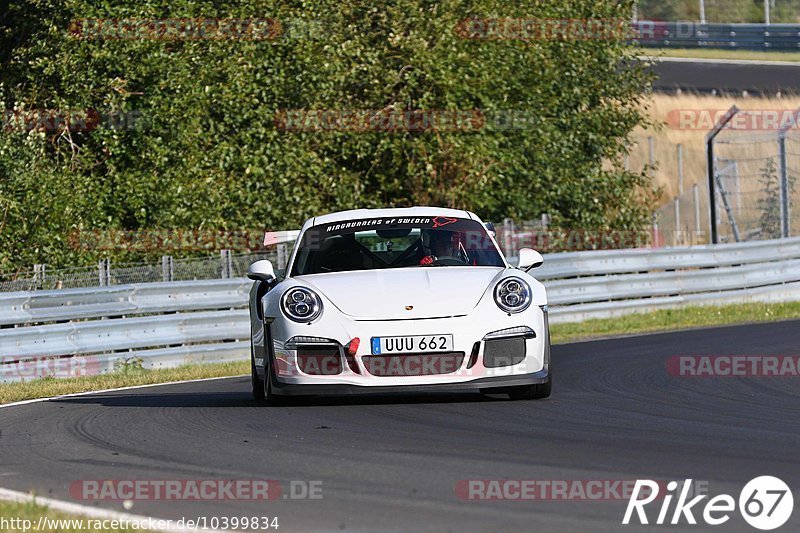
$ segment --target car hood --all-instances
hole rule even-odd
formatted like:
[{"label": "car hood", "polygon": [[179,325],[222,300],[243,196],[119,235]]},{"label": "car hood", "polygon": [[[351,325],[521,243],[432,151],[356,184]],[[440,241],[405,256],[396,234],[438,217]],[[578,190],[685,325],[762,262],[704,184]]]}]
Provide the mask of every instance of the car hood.
[{"label": "car hood", "polygon": [[356,319],[371,320],[435,318],[465,315],[475,308],[489,285],[504,269],[500,267],[426,267],[318,274],[298,277],[298,279],[317,289],[344,314]]}]

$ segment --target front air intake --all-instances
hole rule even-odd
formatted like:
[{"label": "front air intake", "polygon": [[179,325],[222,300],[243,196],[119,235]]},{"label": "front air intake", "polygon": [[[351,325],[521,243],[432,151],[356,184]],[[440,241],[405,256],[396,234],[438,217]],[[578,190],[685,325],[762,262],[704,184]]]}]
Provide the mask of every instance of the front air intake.
[{"label": "front air intake", "polygon": [[298,367],[302,373],[309,375],[336,375],[342,373],[342,358],[339,350],[336,346],[324,347],[298,346],[297,361]]},{"label": "front air intake", "polygon": [[526,342],[524,337],[512,337],[485,341],[483,360],[485,368],[494,368],[519,364],[525,359],[526,353]]}]

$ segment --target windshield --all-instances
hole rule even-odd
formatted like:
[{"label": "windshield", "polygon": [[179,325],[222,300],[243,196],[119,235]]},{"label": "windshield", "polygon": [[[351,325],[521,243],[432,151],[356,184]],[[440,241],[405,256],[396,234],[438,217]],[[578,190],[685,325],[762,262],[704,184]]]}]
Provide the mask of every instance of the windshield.
[{"label": "windshield", "polygon": [[311,227],[303,234],[291,272],[291,276],[336,272],[415,267],[422,268],[456,266],[486,266],[501,267],[505,265],[496,247],[482,224],[470,219],[443,217],[418,217],[414,218],[377,218],[343,221]]}]

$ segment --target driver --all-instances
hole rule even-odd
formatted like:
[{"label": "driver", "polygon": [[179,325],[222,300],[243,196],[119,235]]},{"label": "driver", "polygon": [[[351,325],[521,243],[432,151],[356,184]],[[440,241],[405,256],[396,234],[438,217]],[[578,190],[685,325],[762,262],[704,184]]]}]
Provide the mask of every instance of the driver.
[{"label": "driver", "polygon": [[424,266],[433,264],[439,259],[445,257],[451,257],[456,256],[456,247],[454,243],[454,235],[451,231],[437,230],[432,230],[429,235],[429,243],[430,255],[427,255],[420,260],[420,265]]}]

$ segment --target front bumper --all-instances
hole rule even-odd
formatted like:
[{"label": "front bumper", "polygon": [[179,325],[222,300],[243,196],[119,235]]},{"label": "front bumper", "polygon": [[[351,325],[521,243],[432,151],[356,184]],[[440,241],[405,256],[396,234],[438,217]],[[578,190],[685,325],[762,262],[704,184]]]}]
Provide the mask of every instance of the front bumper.
[{"label": "front bumper", "polygon": [[[422,320],[362,321],[343,319],[313,326],[281,323],[273,323],[271,361],[273,389],[276,394],[351,394],[361,392],[446,391],[492,389],[545,383],[549,378],[549,337],[546,307],[532,306],[523,313],[510,316],[502,312],[477,319],[473,315]],[[463,354],[458,367],[445,372],[429,374],[376,375],[366,367],[370,357],[370,338],[374,336],[433,335],[452,333],[454,340],[453,352]],[[341,360],[341,369],[333,375],[310,374],[305,371],[298,350],[285,341],[298,336],[312,336],[330,340]],[[524,348],[522,357],[509,357],[506,363],[498,364],[487,350],[486,333],[524,326],[535,332],[535,336],[516,337],[517,346],[523,342]],[[347,364],[345,352],[347,345],[357,336],[361,340],[359,349]],[[402,361],[403,355],[396,355]]]},{"label": "front bumper", "polygon": [[549,369],[545,368],[535,373],[503,377],[494,377],[480,378],[469,381],[461,382],[384,386],[380,385],[368,386],[345,384],[319,384],[315,383],[295,384],[283,383],[277,380],[273,382],[272,393],[283,396],[308,395],[348,395],[371,394],[410,393],[436,393],[482,391],[491,389],[496,393],[508,388],[546,383],[550,378]]}]

